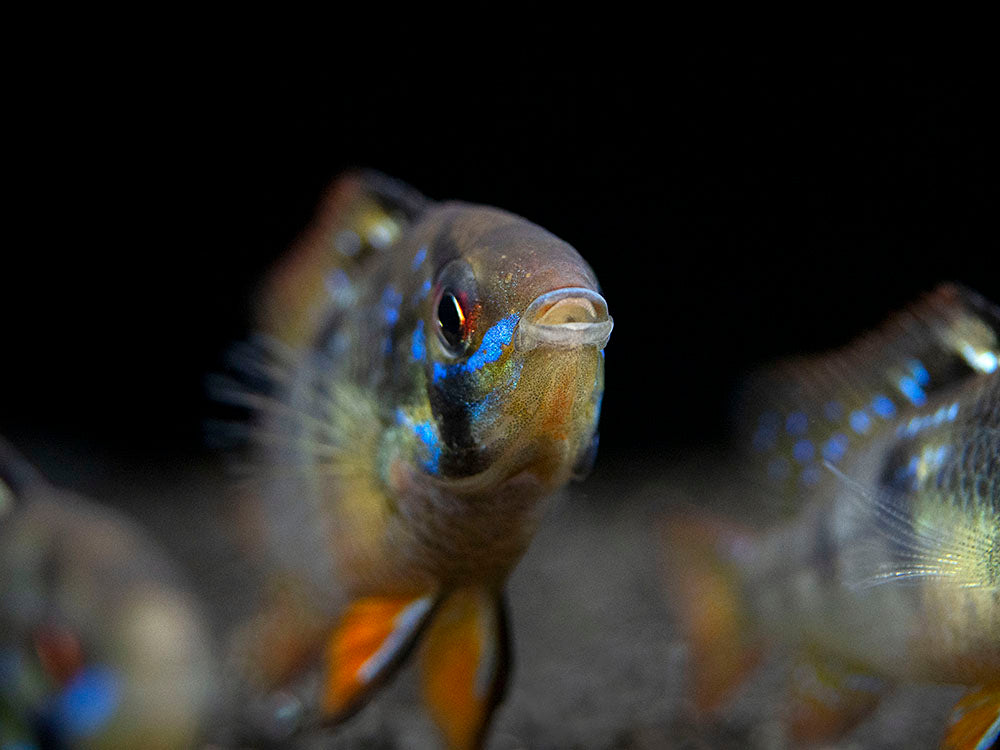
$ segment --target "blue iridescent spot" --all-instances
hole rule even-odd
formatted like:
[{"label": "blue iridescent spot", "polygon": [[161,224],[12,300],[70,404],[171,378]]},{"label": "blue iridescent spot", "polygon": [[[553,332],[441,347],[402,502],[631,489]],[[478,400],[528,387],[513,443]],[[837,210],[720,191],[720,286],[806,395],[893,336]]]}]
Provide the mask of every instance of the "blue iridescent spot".
[{"label": "blue iridescent spot", "polygon": [[88,667],[81,671],[66,687],[59,695],[53,708],[56,722],[67,735],[78,738],[93,734],[112,718],[119,705],[120,693],[119,680],[110,669],[99,667]]},{"label": "blue iridescent spot", "polygon": [[954,421],[957,416],[959,409],[959,403],[955,401],[950,407],[947,412],[947,417],[949,421]]},{"label": "blue iridescent spot", "polygon": [[819,468],[816,464],[811,464],[803,469],[800,476],[801,483],[806,486],[814,486],[820,481],[821,475]]},{"label": "blue iridescent spot", "polygon": [[384,309],[384,318],[386,323],[390,326],[394,326],[399,320],[399,307],[402,301],[402,295],[396,290],[394,286],[388,285],[384,291],[382,296],[381,303]]},{"label": "blue iridescent spot", "polygon": [[519,319],[519,315],[511,314],[496,323],[486,331],[479,347],[464,363],[459,363],[446,367],[435,364],[433,375],[435,381],[461,373],[470,373],[480,370],[486,365],[496,361],[502,356],[503,348],[510,345]]},{"label": "blue iridescent spot", "polygon": [[922,406],[926,401],[926,395],[920,386],[914,378],[907,376],[903,376],[899,381],[898,385],[900,390],[914,406]]},{"label": "blue iridescent spot", "polygon": [[429,451],[429,457],[423,464],[424,468],[430,473],[437,473],[442,449],[435,427],[430,421],[426,421],[414,424],[413,429],[418,438],[425,444]]},{"label": "blue iridescent spot", "polygon": [[841,460],[846,453],[849,443],[848,437],[842,433],[836,433],[827,440],[823,447],[823,457],[828,461],[832,463],[836,463]]},{"label": "blue iridescent spot", "polygon": [[815,452],[815,447],[811,440],[803,439],[796,442],[793,448],[793,457],[800,463],[806,464],[813,459]]},{"label": "blue iridescent spot", "polygon": [[412,260],[412,269],[417,270],[424,261],[427,254],[427,250],[426,246],[421,246]]},{"label": "blue iridescent spot", "polygon": [[893,401],[883,394],[878,394],[873,400],[871,405],[874,412],[879,416],[887,419],[893,417],[897,411]]},{"label": "blue iridescent spot", "polygon": [[432,284],[430,279],[426,279],[421,285],[417,293],[414,298],[415,303],[422,301],[427,297],[431,289]]},{"label": "blue iridescent spot", "polygon": [[922,362],[916,359],[912,359],[907,362],[907,365],[917,384],[922,387],[928,385],[930,381],[930,377],[929,373],[922,363]]},{"label": "blue iridescent spot", "polygon": [[824,406],[824,413],[827,419],[836,422],[843,418],[843,405],[838,401],[834,400],[832,401],[828,401]]},{"label": "blue iridescent spot", "polygon": [[786,429],[789,434],[796,435],[804,435],[808,427],[808,416],[803,412],[794,412],[789,414],[786,420]]},{"label": "blue iridescent spot", "polygon": [[519,318],[516,314],[511,314],[494,324],[484,335],[480,347],[467,361],[465,366],[469,370],[478,370],[486,364],[498,360],[502,354],[503,346],[510,346]]},{"label": "blue iridescent spot", "polygon": [[864,434],[870,429],[871,423],[870,418],[864,410],[857,410],[852,412],[849,418],[849,422],[852,429],[859,434]]},{"label": "blue iridescent spot", "polygon": [[424,323],[422,319],[419,319],[412,335],[411,346],[411,356],[413,360],[419,362],[424,360],[426,355],[426,347],[424,335]]}]

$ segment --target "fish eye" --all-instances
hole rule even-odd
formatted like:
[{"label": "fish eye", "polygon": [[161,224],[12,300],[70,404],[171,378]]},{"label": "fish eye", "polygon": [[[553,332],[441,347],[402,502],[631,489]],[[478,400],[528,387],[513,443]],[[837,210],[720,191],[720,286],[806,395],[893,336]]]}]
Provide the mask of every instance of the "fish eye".
[{"label": "fish eye", "polygon": [[437,292],[433,309],[436,321],[439,339],[446,354],[451,357],[458,357],[463,353],[471,341],[480,309],[477,283],[471,266],[463,259],[455,259],[443,267],[436,280]]},{"label": "fish eye", "polygon": [[446,344],[453,350],[461,349],[468,332],[467,324],[468,320],[467,316],[458,297],[451,290],[445,290],[442,294],[438,303],[437,311],[439,331]]}]

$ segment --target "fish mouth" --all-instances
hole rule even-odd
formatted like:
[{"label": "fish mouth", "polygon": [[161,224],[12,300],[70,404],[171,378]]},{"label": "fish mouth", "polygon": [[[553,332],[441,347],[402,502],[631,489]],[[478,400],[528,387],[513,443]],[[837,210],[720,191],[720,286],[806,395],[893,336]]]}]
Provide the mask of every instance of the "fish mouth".
[{"label": "fish mouth", "polygon": [[515,346],[518,351],[525,352],[540,346],[558,349],[572,349],[590,346],[603,350],[610,336],[613,326],[613,320],[609,315],[606,301],[600,294],[589,289],[577,287],[567,287],[544,293],[531,302],[522,316],[516,331]]}]

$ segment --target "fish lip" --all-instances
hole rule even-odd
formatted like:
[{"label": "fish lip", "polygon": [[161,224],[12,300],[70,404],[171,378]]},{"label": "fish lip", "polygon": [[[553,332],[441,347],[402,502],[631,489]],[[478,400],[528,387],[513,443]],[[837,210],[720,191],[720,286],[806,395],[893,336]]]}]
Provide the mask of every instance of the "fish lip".
[{"label": "fish lip", "polygon": [[[613,328],[613,320],[608,313],[607,303],[599,293],[583,287],[566,287],[544,293],[531,302],[521,317],[515,336],[515,348],[520,352],[526,352],[540,346],[557,349],[572,349],[591,346],[603,351]],[[591,319],[551,323],[545,321],[561,302],[563,309],[569,309]]]}]

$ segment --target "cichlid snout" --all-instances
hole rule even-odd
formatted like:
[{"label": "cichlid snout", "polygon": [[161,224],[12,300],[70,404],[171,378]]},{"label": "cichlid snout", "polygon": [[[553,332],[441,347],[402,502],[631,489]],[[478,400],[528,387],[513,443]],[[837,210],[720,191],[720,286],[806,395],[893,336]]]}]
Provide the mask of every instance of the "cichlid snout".
[{"label": "cichlid snout", "polygon": [[613,326],[613,320],[608,313],[607,303],[599,293],[585,288],[569,287],[551,291],[540,295],[529,304],[518,326],[515,341],[516,350],[526,352],[540,345],[558,349],[569,349],[587,346],[595,346],[602,351],[610,336]]}]

